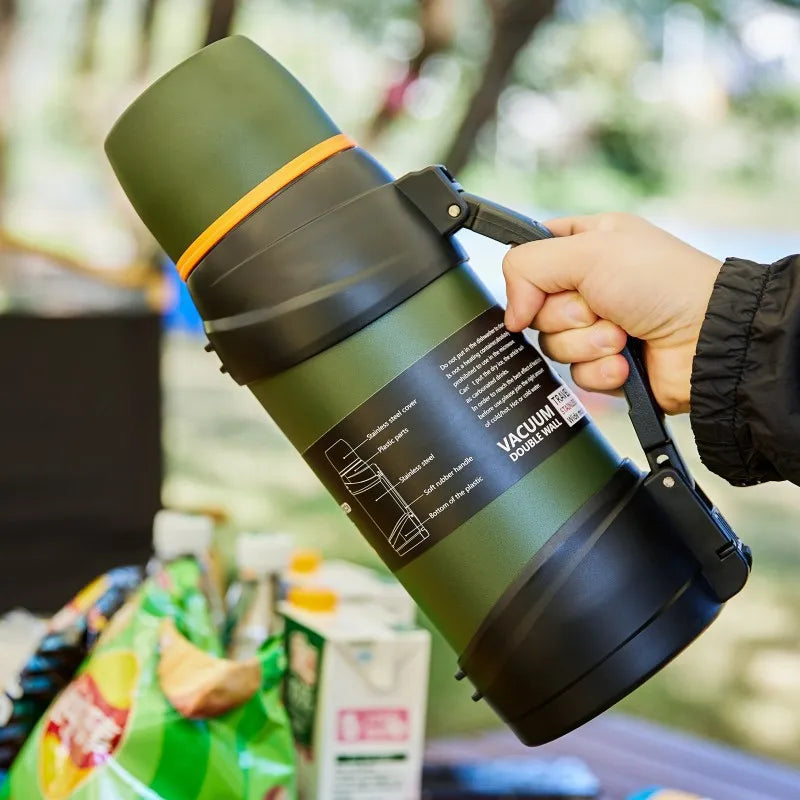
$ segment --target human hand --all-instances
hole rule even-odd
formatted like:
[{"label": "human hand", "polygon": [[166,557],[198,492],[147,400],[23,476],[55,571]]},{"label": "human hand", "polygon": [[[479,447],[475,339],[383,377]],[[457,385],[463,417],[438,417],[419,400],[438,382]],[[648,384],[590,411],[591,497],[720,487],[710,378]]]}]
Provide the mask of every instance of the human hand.
[{"label": "human hand", "polygon": [[641,218],[630,214],[611,213],[558,219],[544,223],[557,237],[519,245],[508,252],[503,263],[508,299],[505,325],[514,332],[530,326],[539,330],[541,351],[556,361],[570,364],[574,383],[590,391],[612,391],[621,388],[628,375],[628,365],[621,353],[628,334],[644,341],[644,359],[655,398],[666,413],[681,413],[689,410],[690,376],[699,333],[721,263]]}]

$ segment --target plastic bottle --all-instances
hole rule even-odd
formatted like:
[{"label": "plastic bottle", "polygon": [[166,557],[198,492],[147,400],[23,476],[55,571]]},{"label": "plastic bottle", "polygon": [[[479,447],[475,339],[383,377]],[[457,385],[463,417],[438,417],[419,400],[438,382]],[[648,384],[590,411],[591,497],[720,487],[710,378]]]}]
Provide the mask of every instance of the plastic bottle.
[{"label": "plastic bottle", "polygon": [[287,603],[297,609],[315,614],[334,614],[338,610],[339,600],[337,593],[331,589],[323,586],[310,586],[294,586],[289,589]]},{"label": "plastic bottle", "polygon": [[341,606],[354,607],[378,614],[390,624],[413,625],[416,618],[416,606],[408,593],[395,578],[381,574],[376,570],[343,560],[324,561],[319,551],[312,548],[302,548],[294,551],[288,569],[285,573],[282,597],[286,598],[292,587],[323,587],[336,593]]},{"label": "plastic bottle", "polygon": [[275,609],[279,598],[281,574],[288,568],[293,548],[293,538],[287,534],[241,533],[236,544],[237,578],[231,586],[227,595],[228,615],[226,629],[229,640],[228,654],[230,658],[245,659],[253,656],[268,637],[280,629],[280,620]]},{"label": "plastic bottle", "polygon": [[343,560],[323,561],[319,571],[318,583],[337,592],[342,606],[352,606],[379,614],[389,625],[413,625],[416,618],[416,605],[406,590],[393,576],[380,573],[376,570]]},{"label": "plastic bottle", "polygon": [[322,558],[321,552],[313,548],[300,548],[293,551],[285,576],[285,588],[284,595],[287,595],[293,586],[311,586],[320,585]]},{"label": "plastic bottle", "polygon": [[186,557],[195,559],[201,566],[203,573],[203,581],[202,590],[208,601],[214,623],[220,630],[225,620],[225,613],[220,572],[213,553],[214,537],[214,524],[212,519],[205,515],[185,513],[163,508],[155,514],[153,525],[153,548],[154,554],[147,566],[147,575],[155,575],[163,565]]}]

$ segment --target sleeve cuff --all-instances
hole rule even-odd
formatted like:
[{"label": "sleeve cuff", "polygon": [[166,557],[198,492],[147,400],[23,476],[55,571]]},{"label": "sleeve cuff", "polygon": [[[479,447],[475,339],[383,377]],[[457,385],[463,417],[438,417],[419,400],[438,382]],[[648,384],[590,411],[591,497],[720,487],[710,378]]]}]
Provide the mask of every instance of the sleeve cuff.
[{"label": "sleeve cuff", "polygon": [[744,372],[755,319],[770,277],[770,267],[746,260],[729,258],[724,263],[715,284],[700,334],[691,376],[690,420],[701,459],[705,466],[737,486],[753,485],[771,479],[780,479],[778,475],[764,474],[763,465],[752,465],[753,444],[738,439],[743,434],[737,418],[737,396]]}]

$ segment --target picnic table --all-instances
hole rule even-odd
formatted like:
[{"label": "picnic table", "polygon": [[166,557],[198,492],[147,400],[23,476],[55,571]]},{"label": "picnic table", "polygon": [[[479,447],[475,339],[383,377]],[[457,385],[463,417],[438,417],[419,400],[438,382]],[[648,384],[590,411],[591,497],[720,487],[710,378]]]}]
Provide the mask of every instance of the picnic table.
[{"label": "picnic table", "polygon": [[602,787],[601,800],[623,800],[635,791],[654,786],[678,789],[715,800],[800,800],[800,771],[735,749],[662,727],[653,723],[616,713],[608,713],[554,742],[534,749],[526,748],[508,731],[491,732],[474,738],[435,740],[428,745],[427,760],[432,763],[461,762],[512,756],[543,758],[570,756],[582,759],[598,777]]}]

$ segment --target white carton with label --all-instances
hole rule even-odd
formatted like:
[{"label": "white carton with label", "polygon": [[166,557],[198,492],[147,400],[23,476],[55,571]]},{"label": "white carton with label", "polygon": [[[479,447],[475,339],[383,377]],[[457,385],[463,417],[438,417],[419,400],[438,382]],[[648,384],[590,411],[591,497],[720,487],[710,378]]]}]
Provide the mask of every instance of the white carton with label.
[{"label": "white carton with label", "polygon": [[286,618],[286,638],[289,663],[284,693],[295,737],[298,756],[298,781],[302,800],[419,800],[431,640],[428,631],[412,628],[394,628],[370,608],[345,606],[333,613],[309,612],[287,603],[281,608]]}]

